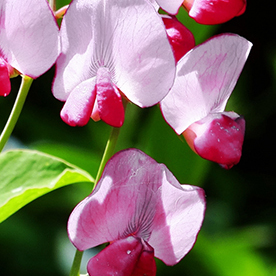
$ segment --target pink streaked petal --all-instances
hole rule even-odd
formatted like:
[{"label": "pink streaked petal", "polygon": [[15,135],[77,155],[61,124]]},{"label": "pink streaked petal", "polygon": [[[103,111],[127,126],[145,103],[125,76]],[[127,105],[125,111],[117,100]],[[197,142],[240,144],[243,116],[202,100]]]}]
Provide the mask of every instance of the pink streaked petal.
[{"label": "pink streaked petal", "polygon": [[91,71],[91,63],[94,63],[92,58],[95,45],[93,26],[97,23],[93,22],[92,10],[95,4],[94,1],[72,1],[68,8],[66,13],[62,21],[60,30],[61,44],[62,46],[61,53],[56,62],[56,72],[53,84],[52,91],[55,97],[61,101],[65,101],[70,93],[77,85],[86,80],[95,77],[97,71]]},{"label": "pink streaked petal", "polygon": [[62,120],[71,126],[83,126],[87,124],[90,118],[95,100],[96,95],[95,84],[95,77],[82,83],[75,88],[69,96],[64,105],[61,111],[61,116]]},{"label": "pink streaked petal", "polygon": [[[160,189],[161,195],[162,208],[158,209],[152,227],[154,230],[148,242],[155,250],[155,256],[168,265],[173,265],[180,261],[191,249],[195,242],[203,221],[205,212],[205,195],[203,189],[194,186],[186,185],[180,185],[179,183],[170,171],[164,165],[160,165],[163,171],[162,188]],[[165,217],[166,223],[164,224],[163,220]]]},{"label": "pink streaked petal", "polygon": [[193,34],[179,21],[178,21],[176,17],[172,17],[167,15],[161,15],[163,20],[170,43],[172,47],[176,63],[177,62],[189,51],[193,48],[195,47],[195,40]]},{"label": "pink streaked petal", "polygon": [[[150,263],[152,266],[152,260],[155,263],[153,252],[148,252],[144,250],[142,243],[139,239],[129,236],[127,238],[115,241],[109,245],[99,253],[95,256],[88,262],[87,269],[90,276],[116,275],[121,276],[136,276],[141,275],[156,276],[152,273],[148,274],[149,268],[145,266]],[[142,273],[136,272],[141,268]]]},{"label": "pink streaked petal", "polygon": [[165,0],[156,0],[156,1],[163,10],[170,14],[175,15],[177,14],[179,9],[183,2],[183,0],[169,0],[171,1]]},{"label": "pink streaked petal", "polygon": [[156,204],[160,199],[155,195],[161,183],[161,175],[156,162],[148,156],[140,151],[135,149],[129,149],[115,154],[109,161],[106,166],[101,178],[92,194],[81,202],[73,211],[68,222],[68,229],[69,237],[74,245],[80,250],[84,250],[106,242],[113,241],[132,234],[144,239],[148,238],[151,228],[151,223],[154,217]]},{"label": "pink streaked petal", "polygon": [[207,116],[209,113],[222,112],[226,105],[227,101],[235,86],[252,46],[250,42],[240,36],[232,34],[223,34],[212,38],[204,43],[194,48],[185,55],[177,64],[177,73],[175,82],[169,94],[161,102],[161,109],[164,117],[168,124],[174,129],[177,134],[181,134],[189,125]]},{"label": "pink streaked petal", "polygon": [[62,53],[57,62],[57,71],[53,89],[54,96],[62,100],[81,81],[96,76],[98,68],[103,66],[109,68],[112,76],[112,81],[117,88],[125,94],[128,99],[141,107],[153,105],[160,101],[168,92],[173,83],[175,71],[175,63],[172,51],[168,41],[165,29],[162,21],[152,4],[143,0],[121,0],[117,1],[109,0],[97,0],[93,1],[83,0],[76,0],[71,2],[67,12],[64,17],[61,28]]},{"label": "pink streaked petal", "polygon": [[33,78],[40,76],[52,66],[56,60],[59,53],[59,32],[57,24],[47,1],[27,0],[22,1],[12,0],[4,0],[0,2],[0,12],[1,16],[0,29],[0,47],[4,56],[9,64],[20,72]]},{"label": "pink streaked petal", "polygon": [[109,69],[102,67],[98,69],[96,81],[97,101],[98,109],[100,117],[104,122],[114,127],[122,127],[124,120],[124,109],[121,96],[117,88],[112,84]]},{"label": "pink streaked petal", "polygon": [[[193,18],[197,22],[201,24],[220,24],[228,21],[232,19],[233,17],[241,15],[245,11],[246,7],[246,0],[214,0],[210,1],[204,0],[194,0],[191,8],[189,11],[189,16]],[[185,1],[184,4],[185,6]]]},{"label": "pink streaked petal", "polygon": [[112,1],[106,1],[107,7],[106,6],[107,14],[106,15],[113,24],[110,26],[112,34],[113,42],[108,52],[112,53],[112,59],[114,66],[114,83],[130,101],[141,107],[146,107],[154,105],[164,98],[173,84],[175,73],[175,62],[171,47],[168,41],[164,25],[161,18],[149,2],[142,0],[134,0],[130,2],[128,0]]},{"label": "pink streaked petal", "polygon": [[245,120],[237,114],[233,112],[225,112],[220,114],[211,114],[207,117],[193,124],[184,132],[184,136],[194,136],[193,141],[193,145],[195,152],[203,158],[220,164],[223,168],[229,169],[238,163],[240,160],[242,152],[242,147],[244,139],[245,127]]},{"label": "pink streaked petal", "polygon": [[0,57],[0,96],[6,96],[10,94],[11,88],[9,72],[6,62]]},{"label": "pink streaked petal", "polygon": [[110,159],[105,168],[103,175],[92,194],[80,203],[73,211],[68,222],[68,232],[70,240],[81,251],[105,242],[118,240],[132,235],[146,242],[143,248],[154,247],[155,255],[167,264],[172,265],[178,262],[192,247],[195,241],[203,220],[205,209],[204,193],[202,189],[186,185],[180,185],[164,164],[159,164],[141,151],[134,149],[130,149],[120,152]]}]

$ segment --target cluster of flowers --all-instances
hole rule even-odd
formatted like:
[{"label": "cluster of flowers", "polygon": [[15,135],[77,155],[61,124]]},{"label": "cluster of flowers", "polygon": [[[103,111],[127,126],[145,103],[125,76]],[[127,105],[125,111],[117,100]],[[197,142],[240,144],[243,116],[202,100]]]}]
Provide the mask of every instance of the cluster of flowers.
[{"label": "cluster of flowers", "polygon": [[[101,120],[114,127],[122,127],[124,120],[124,107],[127,102],[131,102],[143,108],[159,104],[163,117],[178,135],[183,135],[191,148],[201,157],[218,163],[228,169],[240,161],[245,128],[245,120],[234,112],[225,111],[226,104],[242,70],[252,45],[249,41],[235,34],[224,34],[213,37],[196,47],[193,35],[175,16],[182,5],[192,18],[202,24],[219,24],[243,13],[246,6],[246,0],[161,0],[157,1],[139,0],[73,0],[63,18],[59,29],[53,12],[45,0],[3,0],[0,4],[0,95],[7,96],[11,90],[9,78],[22,74],[36,79],[56,63],[56,72],[52,89],[54,96],[65,103],[61,111],[61,118],[70,126],[84,126],[90,119]],[[79,204],[71,214],[68,224],[69,238],[80,251],[107,242],[111,244],[88,262],[89,275],[156,275],[154,256],[173,266],[192,248],[204,218],[205,202],[203,189],[187,185],[180,185],[168,169],[140,151],[129,149],[116,154],[107,164],[101,178],[92,194]],[[163,15],[157,13],[160,7],[169,14]]]}]

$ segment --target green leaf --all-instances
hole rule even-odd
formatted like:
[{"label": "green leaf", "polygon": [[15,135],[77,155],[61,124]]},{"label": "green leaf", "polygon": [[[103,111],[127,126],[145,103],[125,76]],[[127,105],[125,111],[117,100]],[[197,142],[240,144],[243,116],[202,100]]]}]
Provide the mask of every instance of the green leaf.
[{"label": "green leaf", "polygon": [[93,178],[86,172],[73,165],[68,163],[63,160],[37,151],[23,150],[6,151],[0,155],[0,223],[24,206],[37,198],[58,188],[68,185],[81,182],[94,182]]}]

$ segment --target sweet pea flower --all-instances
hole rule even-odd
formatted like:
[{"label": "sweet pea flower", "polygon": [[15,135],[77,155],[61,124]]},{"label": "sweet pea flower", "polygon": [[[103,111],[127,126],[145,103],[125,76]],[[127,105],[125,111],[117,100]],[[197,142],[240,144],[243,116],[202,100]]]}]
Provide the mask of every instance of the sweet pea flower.
[{"label": "sweet pea flower", "polygon": [[220,24],[228,21],[237,16],[243,14],[246,8],[246,0],[183,0],[156,0],[157,4],[164,10],[170,14],[175,15],[178,13],[179,9],[182,5],[189,12],[189,16],[197,22],[201,24]]},{"label": "sweet pea flower", "polygon": [[53,14],[46,0],[26,0],[22,1],[14,0],[1,0],[0,5],[0,96],[6,96],[10,93],[11,87],[10,82],[10,78],[21,74],[23,74],[35,79],[44,73],[54,64],[59,53],[59,31]]},{"label": "sweet pea flower", "polygon": [[174,55],[176,62],[178,62],[180,58],[181,58],[190,50],[195,47],[195,40],[193,35],[192,32],[179,21],[177,19],[175,16],[165,15],[161,15],[163,21],[165,26],[169,41],[172,47]]},{"label": "sweet pea flower", "polygon": [[183,134],[191,148],[203,158],[219,163],[225,168],[230,168],[239,162],[241,154],[245,128],[245,123],[244,119],[234,112],[225,112],[225,106],[235,86],[252,46],[250,42],[240,36],[233,34],[223,34],[212,38],[204,43],[194,48],[190,51],[178,62],[175,82],[169,94],[160,103],[161,110],[166,121],[175,131],[178,135]]},{"label": "sweet pea flower", "polygon": [[114,275],[125,276],[145,275],[152,276],[156,274],[156,267],[154,256],[160,259],[168,265],[173,265],[180,261],[191,249],[195,242],[203,221],[205,209],[205,200],[204,191],[200,188],[188,185],[181,185],[165,165],[159,164],[144,153],[136,149],[128,149],[114,155],[107,164],[101,178],[92,194],[78,204],[71,214],[68,221],[68,233],[71,241],[77,249],[81,251],[107,242],[111,243],[88,262],[87,269],[90,276]]},{"label": "sweet pea flower", "polygon": [[55,97],[65,103],[61,111],[61,118],[68,124],[72,126],[82,126],[88,123],[90,117],[101,119],[112,126],[119,127],[123,124],[124,114],[123,99],[126,99],[141,107],[151,106],[159,102],[168,92],[173,83],[175,72],[175,62],[162,20],[151,3],[144,0],[94,0],[73,0],[70,5],[62,21],[61,28],[62,52],[56,63],[56,74],[53,86],[53,93]]}]

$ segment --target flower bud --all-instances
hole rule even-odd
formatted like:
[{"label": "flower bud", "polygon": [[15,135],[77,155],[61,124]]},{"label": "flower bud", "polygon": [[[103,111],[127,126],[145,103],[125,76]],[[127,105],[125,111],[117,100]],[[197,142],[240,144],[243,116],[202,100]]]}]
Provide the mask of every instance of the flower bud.
[{"label": "flower bud", "polygon": [[189,126],[182,134],[193,151],[203,158],[220,164],[224,169],[229,169],[239,162],[241,157],[245,130],[245,122],[244,118],[233,112],[224,112],[222,113],[213,113],[199,121],[196,122]]},{"label": "flower bud", "polygon": [[199,23],[209,25],[216,24],[220,24],[226,22],[230,20],[234,17],[243,14],[246,8],[246,0],[184,0],[183,5],[185,9],[189,12],[189,16]]},{"label": "flower bud", "polygon": [[172,47],[174,55],[176,62],[177,62],[190,50],[195,46],[195,40],[193,35],[191,31],[188,29],[180,22],[178,21],[176,17],[171,16],[167,15],[162,15],[162,19],[164,23],[169,41]]}]

